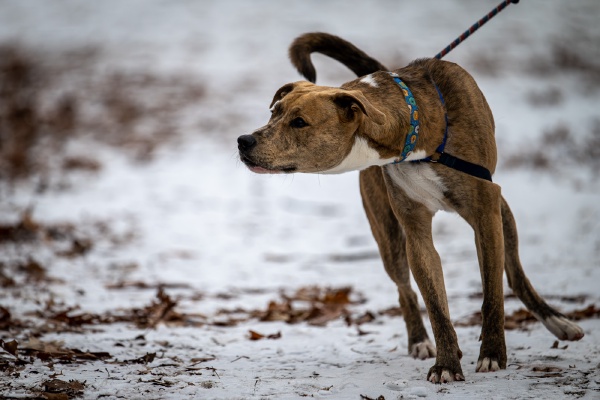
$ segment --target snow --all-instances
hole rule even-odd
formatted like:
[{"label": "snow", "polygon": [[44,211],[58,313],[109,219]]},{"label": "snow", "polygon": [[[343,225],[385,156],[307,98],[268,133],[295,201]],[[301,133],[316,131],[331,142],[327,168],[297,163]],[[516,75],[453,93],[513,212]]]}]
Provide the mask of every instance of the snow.
[{"label": "snow", "polygon": [[[139,164],[112,148],[83,141],[78,145],[98,158],[104,167],[96,175],[74,175],[70,189],[37,194],[35,185],[25,182],[10,191],[1,190],[0,221],[14,221],[17,212],[32,205],[34,219],[47,223],[105,221],[117,232],[135,232],[134,239],[118,247],[103,242],[81,259],[61,259],[43,249],[34,254],[48,265],[50,275],[66,281],[49,288],[57,300],[90,312],[145,306],[155,297],[152,290],[109,290],[106,285],[121,281],[185,283],[206,297],[199,301],[183,300],[179,306],[187,312],[211,315],[221,307],[263,308],[282,291],[292,292],[302,286],[352,287],[367,300],[352,310],[377,311],[397,305],[397,292],[375,256],[349,261],[342,256],[377,253],[360,200],[356,174],[264,176],[252,174],[238,161],[235,138],[265,124],[272,95],[282,84],[300,79],[287,60],[287,47],[296,36],[307,31],[324,31],[342,36],[387,65],[433,55],[496,5],[496,1],[357,2],[304,0],[287,2],[227,0],[216,2],[113,1],[81,2],[70,0],[43,2],[15,0],[0,2],[0,40],[53,51],[91,45],[100,47],[99,70],[153,71],[162,74],[193,74],[206,82],[208,97],[187,115],[180,141],[158,148],[151,163]],[[554,338],[539,322],[526,331],[507,331],[508,368],[499,372],[475,374],[479,348],[479,327],[457,327],[466,382],[434,386],[424,379],[433,360],[415,360],[408,356],[406,329],[401,318],[381,317],[360,327],[366,335],[339,319],[324,326],[251,321],[232,327],[168,327],[140,330],[124,324],[99,326],[97,332],[47,334],[41,340],[61,340],[70,348],[110,352],[116,360],[133,359],[155,351],[158,357],[148,365],[109,365],[103,362],[54,366],[64,374],[59,379],[86,381],[85,398],[135,398],[294,399],[302,397],[356,399],[368,397],[453,399],[600,398],[600,319],[579,321],[587,336],[563,349],[551,349]],[[600,38],[598,1],[523,0],[512,5],[446,57],[471,70],[490,103],[496,119],[500,164],[494,177],[513,210],[519,228],[522,263],[534,286],[563,312],[600,302],[600,210],[598,172],[571,160],[552,160],[559,165],[557,173],[507,168],[507,155],[535,148],[543,131],[564,122],[577,138],[590,132],[594,119],[600,118],[597,88],[582,94],[583,83],[571,72],[537,75],[526,72],[533,58],[544,59],[561,33],[579,30],[594,38]],[[438,213],[434,227],[436,246],[442,259],[452,318],[456,322],[480,309],[480,299],[468,296],[482,291],[471,229],[454,214]],[[0,395],[25,397],[25,387],[37,386],[53,372],[38,360],[17,377],[0,376],[13,381],[14,391]],[[319,84],[338,85],[353,77],[349,71],[324,57],[314,56]],[[564,89],[562,103],[555,108],[533,106],[527,99],[529,92],[551,86]],[[0,301],[17,317],[36,307],[33,300],[0,293]],[[494,74],[476,66],[478,57],[493,55],[498,67]],[[266,334],[281,332],[281,339],[251,341],[246,337],[250,329]],[[561,370],[550,378],[532,367],[551,364]],[[24,256],[18,249],[7,249],[0,259],[6,261]],[[515,299],[506,300],[507,314],[523,306]],[[563,301],[560,296],[584,296],[585,304]],[[187,370],[195,357],[215,358]],[[224,301],[217,293],[234,292],[235,298]],[[152,385],[153,378],[171,382],[171,386]],[[43,301],[46,294],[27,293],[34,300]],[[587,53],[598,64],[596,49]],[[167,366],[175,356],[183,363]],[[143,333],[143,345],[133,339]]]}]

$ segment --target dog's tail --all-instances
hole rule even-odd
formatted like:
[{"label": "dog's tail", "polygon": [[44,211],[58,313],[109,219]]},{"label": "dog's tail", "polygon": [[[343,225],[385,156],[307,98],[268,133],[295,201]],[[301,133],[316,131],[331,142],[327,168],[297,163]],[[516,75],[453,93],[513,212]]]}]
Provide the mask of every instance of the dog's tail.
[{"label": "dog's tail", "polygon": [[584,332],[581,327],[571,321],[564,315],[546,303],[542,297],[537,293],[526,276],[519,259],[518,246],[518,239],[516,225],[513,215],[505,199],[502,197],[501,209],[503,224],[503,229],[505,252],[505,270],[509,285],[517,296],[539,321],[543,323],[546,328],[561,340],[579,340],[584,336]]},{"label": "dog's tail", "polygon": [[361,76],[381,70],[388,70],[380,62],[372,58],[352,44],[336,36],[325,33],[316,32],[303,34],[294,40],[289,50],[289,55],[292,63],[303,76],[308,80],[314,83],[316,82],[316,71],[310,57],[313,52],[321,53],[330,57],[340,62],[354,72],[357,76]]}]

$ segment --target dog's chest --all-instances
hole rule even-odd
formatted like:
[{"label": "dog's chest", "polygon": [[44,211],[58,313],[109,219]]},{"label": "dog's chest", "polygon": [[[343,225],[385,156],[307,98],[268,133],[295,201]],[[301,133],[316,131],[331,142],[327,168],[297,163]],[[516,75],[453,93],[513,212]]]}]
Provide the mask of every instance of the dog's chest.
[{"label": "dog's chest", "polygon": [[439,210],[448,210],[448,206],[444,201],[444,193],[446,189],[439,177],[428,163],[401,163],[386,166],[387,171],[394,184],[403,190],[407,196],[413,200],[423,204],[433,213]]}]

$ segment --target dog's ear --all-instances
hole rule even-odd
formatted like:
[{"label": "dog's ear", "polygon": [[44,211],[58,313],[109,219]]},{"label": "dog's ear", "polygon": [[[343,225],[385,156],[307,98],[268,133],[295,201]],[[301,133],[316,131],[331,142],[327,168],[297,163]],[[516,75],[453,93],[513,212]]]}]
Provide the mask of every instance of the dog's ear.
[{"label": "dog's ear", "polygon": [[276,102],[280,101],[282,98],[293,90],[295,85],[294,83],[288,83],[280,88],[276,93],[274,96],[269,108],[272,108]]},{"label": "dog's ear", "polygon": [[352,90],[354,91],[340,91],[334,94],[333,98],[333,102],[344,111],[346,120],[353,120],[359,111],[368,117],[374,122],[379,125],[383,125],[386,120],[385,114],[373,106],[360,91]]}]

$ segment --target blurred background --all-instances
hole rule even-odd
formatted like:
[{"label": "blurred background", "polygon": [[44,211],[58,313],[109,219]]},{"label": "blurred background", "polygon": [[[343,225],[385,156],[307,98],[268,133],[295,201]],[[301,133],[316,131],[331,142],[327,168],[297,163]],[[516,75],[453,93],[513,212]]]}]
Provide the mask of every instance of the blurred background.
[{"label": "blurred background", "polygon": [[[288,61],[287,50],[293,39],[304,32],[321,31],[342,36],[391,69],[404,66],[413,59],[433,56],[498,4],[499,0],[423,1],[381,0],[366,2],[339,0],[270,1],[266,0],[177,1],[152,0],[56,1],[0,0],[0,298],[7,328],[2,337],[25,337],[30,331],[14,322],[46,319],[49,302],[96,313],[149,304],[157,287],[170,287],[182,311],[203,314],[205,323],[222,305],[262,307],[279,292],[309,285],[353,287],[365,308],[380,309],[397,305],[395,288],[384,272],[361,205],[356,172],[337,176],[304,175],[254,176],[238,161],[236,138],[267,123],[272,96],[282,84],[302,79]],[[523,0],[510,6],[444,58],[464,66],[477,80],[494,112],[500,161],[494,179],[501,186],[519,224],[522,260],[535,285],[567,310],[598,301],[600,250],[600,45],[600,1]],[[453,318],[461,319],[479,308],[477,263],[471,229],[455,215],[443,213],[436,217],[435,237],[444,265]],[[319,84],[336,86],[355,77],[346,68],[323,56],[313,55]],[[508,311],[518,309],[519,302],[507,302]]]}]

